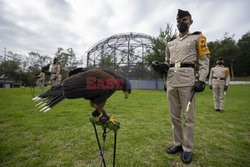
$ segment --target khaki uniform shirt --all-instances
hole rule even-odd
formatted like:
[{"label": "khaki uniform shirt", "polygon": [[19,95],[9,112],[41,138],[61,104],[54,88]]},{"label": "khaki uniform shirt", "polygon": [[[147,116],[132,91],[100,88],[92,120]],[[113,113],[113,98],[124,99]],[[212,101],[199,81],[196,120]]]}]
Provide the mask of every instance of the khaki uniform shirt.
[{"label": "khaki uniform shirt", "polygon": [[60,73],[60,65],[58,64],[56,64],[52,66],[51,73],[57,75],[61,74]]},{"label": "khaki uniform shirt", "polygon": [[[176,64],[181,63],[190,64],[194,64],[198,61],[198,79],[205,82],[207,76],[209,71],[209,50],[206,43],[206,39],[201,33],[197,32],[198,33],[189,34],[189,33],[183,37],[178,36],[175,40],[168,42],[165,53],[165,62],[168,64]],[[168,70],[167,85],[168,87],[172,87],[193,86],[194,84],[196,79],[195,72],[193,68],[186,67],[182,68],[178,67],[173,67]]]},{"label": "khaki uniform shirt", "polygon": [[228,85],[230,80],[230,73],[228,68],[223,65],[216,65],[215,67],[211,69],[209,79],[209,85]]},{"label": "khaki uniform shirt", "polygon": [[40,72],[39,77],[38,75],[39,79],[39,80],[44,81],[45,79],[45,73],[44,72]]}]

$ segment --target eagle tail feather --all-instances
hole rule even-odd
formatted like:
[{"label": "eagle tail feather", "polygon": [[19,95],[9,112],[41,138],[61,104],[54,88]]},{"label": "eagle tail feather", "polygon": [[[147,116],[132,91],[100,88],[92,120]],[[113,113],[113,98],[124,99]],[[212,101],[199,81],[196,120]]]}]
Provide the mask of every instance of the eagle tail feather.
[{"label": "eagle tail feather", "polygon": [[46,92],[40,95],[35,98],[32,99],[35,99],[34,102],[39,102],[36,106],[39,108],[44,107],[39,111],[43,111],[46,112],[53,107],[65,99],[65,98],[62,87],[63,86],[60,85],[53,87]]}]

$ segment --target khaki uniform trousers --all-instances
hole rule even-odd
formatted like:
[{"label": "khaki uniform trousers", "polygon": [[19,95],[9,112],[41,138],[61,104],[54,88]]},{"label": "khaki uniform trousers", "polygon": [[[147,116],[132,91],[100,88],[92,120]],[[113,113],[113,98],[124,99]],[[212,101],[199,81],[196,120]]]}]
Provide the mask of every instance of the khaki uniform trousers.
[{"label": "khaki uniform trousers", "polygon": [[[195,122],[194,118],[195,110],[195,95],[193,98],[188,112],[186,112],[186,108],[189,101],[192,95],[192,88],[194,87],[188,86],[184,87],[180,87],[174,88],[172,87],[168,88],[167,92],[169,104],[169,108],[172,124],[172,128],[174,143],[174,145],[179,146],[183,145],[182,146],[185,151],[192,151],[193,146],[194,142],[194,134]],[[182,128],[181,117],[181,113],[183,113],[184,117],[184,123]]]},{"label": "khaki uniform trousers", "polygon": [[214,108],[217,109],[224,110],[224,85],[214,85],[212,86],[213,92]]},{"label": "khaki uniform trousers", "polygon": [[50,83],[51,87],[58,85],[61,83],[61,79],[62,77],[60,73],[57,77],[55,74],[51,74]]},{"label": "khaki uniform trousers", "polygon": [[42,79],[38,79],[37,82],[37,87],[41,90],[43,91],[44,89],[44,80]]}]

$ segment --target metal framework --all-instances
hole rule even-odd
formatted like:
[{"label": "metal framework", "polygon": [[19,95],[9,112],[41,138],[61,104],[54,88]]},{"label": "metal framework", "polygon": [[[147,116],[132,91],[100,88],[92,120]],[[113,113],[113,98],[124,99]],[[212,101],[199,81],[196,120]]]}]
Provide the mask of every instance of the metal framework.
[{"label": "metal framework", "polygon": [[146,52],[150,51],[153,45],[153,41],[152,43],[153,38],[150,36],[145,34],[139,33],[135,33],[129,32],[131,33],[126,33],[116,34],[109,37],[100,41],[90,48],[87,52],[87,66],[100,66],[102,65],[102,61],[106,58],[111,57],[111,62],[116,65],[130,65],[138,63],[143,63],[144,61],[144,57]]},{"label": "metal framework", "polygon": [[145,66],[145,56],[152,51],[153,43],[153,37],[145,34],[139,33],[134,33],[130,32],[126,33],[116,34],[109,37],[100,41],[91,47],[87,52],[87,67],[98,66],[112,69],[115,71],[130,73],[136,69],[141,68],[139,69],[144,70]]}]

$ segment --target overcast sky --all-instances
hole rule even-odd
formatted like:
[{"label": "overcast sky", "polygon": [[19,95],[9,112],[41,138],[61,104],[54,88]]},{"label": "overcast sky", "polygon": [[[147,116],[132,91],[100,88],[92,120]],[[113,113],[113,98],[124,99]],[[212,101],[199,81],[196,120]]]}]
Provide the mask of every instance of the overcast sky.
[{"label": "overcast sky", "polygon": [[199,0],[0,0],[0,55],[3,55],[4,47],[16,53],[26,54],[31,51],[38,52],[43,55],[48,55],[53,57],[58,47],[69,48],[73,48],[78,57],[84,55],[89,48],[98,41],[117,33],[134,32],[144,33],[153,36],[158,36],[160,28],[164,28],[167,22],[176,27],[176,14],[178,9],[188,10],[191,14],[194,21],[190,31],[202,31],[209,41],[213,41],[217,39],[221,39],[225,32],[229,32],[230,35],[235,34],[235,39],[238,40],[244,34],[250,30],[250,14],[249,10],[250,4],[250,0],[209,0],[205,1]]}]

